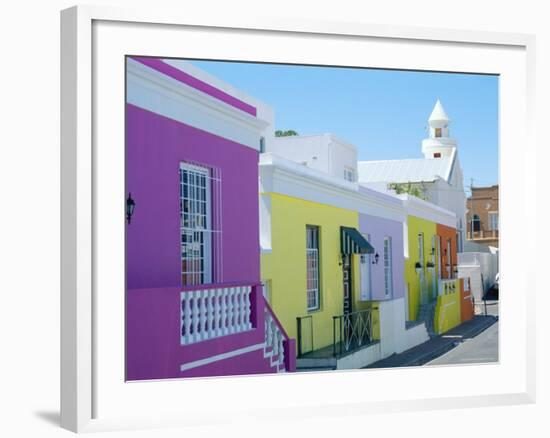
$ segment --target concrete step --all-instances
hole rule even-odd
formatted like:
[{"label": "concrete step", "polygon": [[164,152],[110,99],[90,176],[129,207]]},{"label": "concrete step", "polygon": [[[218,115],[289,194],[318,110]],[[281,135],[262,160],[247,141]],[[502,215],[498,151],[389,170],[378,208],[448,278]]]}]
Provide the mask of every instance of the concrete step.
[{"label": "concrete step", "polygon": [[332,371],[336,369],[335,367],[316,367],[312,368],[297,368],[296,371],[299,372],[313,372]]},{"label": "concrete step", "polygon": [[336,369],[336,358],[332,357],[327,358],[298,358],[296,361],[296,367],[300,369],[312,369],[325,368]]}]

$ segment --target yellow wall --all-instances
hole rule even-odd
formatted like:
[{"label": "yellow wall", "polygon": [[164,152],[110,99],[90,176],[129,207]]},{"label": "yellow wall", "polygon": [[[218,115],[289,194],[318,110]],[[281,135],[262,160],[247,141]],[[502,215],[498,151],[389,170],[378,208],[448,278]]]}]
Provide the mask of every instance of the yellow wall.
[{"label": "yellow wall", "polygon": [[460,311],[461,313],[461,298],[459,280],[447,280],[448,287],[444,288],[441,295],[437,299],[434,323],[435,332],[438,334],[444,333],[456,326],[460,324],[461,320]]},{"label": "yellow wall", "polygon": [[[435,256],[436,269],[432,273],[426,267],[426,263],[432,260],[431,252],[432,248],[432,238],[436,233],[436,223],[410,215],[407,218],[408,226],[409,258],[405,260],[404,272],[405,286],[405,293],[408,293],[409,319],[414,320],[417,318],[420,305],[420,276],[415,269],[415,265],[419,260],[419,249],[418,234],[423,232],[424,242],[424,263],[423,270],[425,279],[424,283],[427,294],[432,294],[433,277],[437,276],[438,262]],[[437,294],[437,282],[434,293]],[[431,298],[435,298],[434,294]]]},{"label": "yellow wall", "polygon": [[[343,276],[340,261],[340,226],[345,226],[358,228],[358,212],[338,208],[270,192],[271,202],[271,232],[272,252],[262,254],[261,263],[262,281],[270,281],[270,304],[278,318],[291,338],[297,338],[297,317],[311,315],[313,326],[313,348],[317,349],[333,344],[333,316],[343,314]],[[320,310],[308,312],[306,298],[306,225],[320,226]],[[354,255],[352,271],[354,286],[354,311],[367,307],[369,303],[356,303],[359,293],[358,256]],[[309,322],[305,322],[304,338],[304,344],[309,340]],[[303,345],[305,351],[309,346]]]}]

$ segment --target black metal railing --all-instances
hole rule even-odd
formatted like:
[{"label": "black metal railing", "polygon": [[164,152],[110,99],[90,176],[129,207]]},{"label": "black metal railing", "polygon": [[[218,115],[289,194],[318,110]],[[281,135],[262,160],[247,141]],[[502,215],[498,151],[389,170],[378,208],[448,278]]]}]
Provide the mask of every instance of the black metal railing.
[{"label": "black metal railing", "polygon": [[301,317],[297,317],[297,356],[300,357],[307,353],[313,351],[313,320],[312,315],[309,315]]},{"label": "black metal railing", "polygon": [[372,309],[357,311],[337,316],[333,316],[333,351],[335,358],[369,344],[372,340]]}]

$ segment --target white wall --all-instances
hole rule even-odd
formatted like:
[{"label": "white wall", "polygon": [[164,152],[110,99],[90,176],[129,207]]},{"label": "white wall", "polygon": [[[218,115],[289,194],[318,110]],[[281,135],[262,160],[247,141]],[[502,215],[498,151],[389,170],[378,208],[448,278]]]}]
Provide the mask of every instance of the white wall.
[{"label": "white wall", "polygon": [[379,302],[381,349],[381,357],[384,358],[389,356],[394,353],[400,353],[408,349],[427,341],[429,338],[425,325],[421,324],[415,326],[407,330],[405,327],[405,298],[398,299]]},{"label": "white wall", "polygon": [[458,254],[458,261],[459,277],[461,272],[465,273],[472,271],[479,272],[483,279],[483,291],[485,292],[494,284],[495,276],[499,272],[498,259],[498,253],[494,254],[482,252],[466,252]]},{"label": "white wall", "polygon": [[350,168],[354,173],[356,179],[357,177],[357,148],[331,134],[321,134],[319,135],[278,137],[273,138],[266,151],[303,165],[326,173],[340,179],[344,179],[344,168]]}]

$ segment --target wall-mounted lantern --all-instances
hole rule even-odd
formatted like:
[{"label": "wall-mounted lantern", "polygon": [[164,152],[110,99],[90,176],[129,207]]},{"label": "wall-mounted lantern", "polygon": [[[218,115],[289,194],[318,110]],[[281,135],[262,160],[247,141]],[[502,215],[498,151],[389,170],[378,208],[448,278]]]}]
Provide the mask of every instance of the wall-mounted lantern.
[{"label": "wall-mounted lantern", "polygon": [[430,255],[433,255],[431,256],[435,255],[435,248],[433,247],[432,246]]},{"label": "wall-mounted lantern", "polygon": [[131,193],[129,193],[126,202],[126,214],[127,224],[130,224],[131,220],[135,207],[135,202],[133,198],[131,197]]},{"label": "wall-mounted lantern", "polygon": [[372,264],[378,264],[379,259],[379,255],[377,252],[374,256],[374,258],[372,262]]},{"label": "wall-mounted lantern", "polygon": [[427,269],[431,271],[433,271],[435,269],[435,265],[432,261],[428,261],[426,264]]},{"label": "wall-mounted lantern", "polygon": [[422,266],[420,262],[416,262],[415,265],[415,270],[417,274],[421,274],[420,273],[422,270]]}]

